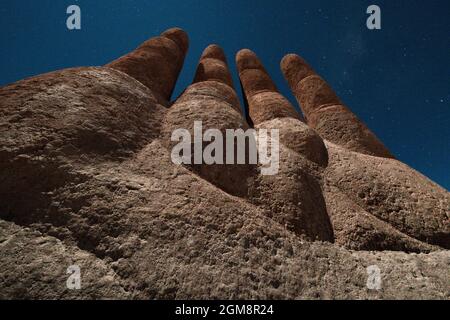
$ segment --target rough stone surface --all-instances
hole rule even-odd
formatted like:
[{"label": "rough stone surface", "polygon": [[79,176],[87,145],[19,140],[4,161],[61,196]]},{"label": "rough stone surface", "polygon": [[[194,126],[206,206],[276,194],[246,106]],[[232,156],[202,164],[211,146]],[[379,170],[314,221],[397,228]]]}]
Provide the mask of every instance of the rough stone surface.
[{"label": "rough stone surface", "polygon": [[450,193],[416,171],[397,160],[370,156],[346,150],[331,143],[327,143],[330,156],[330,162],[325,174],[328,184],[337,188],[353,202],[362,209],[370,213],[379,220],[388,223],[404,234],[417,239],[449,249],[450,245]]},{"label": "rough stone surface", "polygon": [[221,82],[233,88],[233,83],[231,75],[227,64],[225,55],[222,49],[217,45],[211,45],[207,47],[203,53],[195,75],[194,83],[198,82],[209,81],[207,80]]},{"label": "rough stone surface", "polygon": [[301,57],[293,54],[286,55],[281,63],[282,70],[290,86],[300,105],[309,126],[313,128],[325,139],[354,151],[382,157],[393,158],[392,154],[389,151],[367,127],[364,123],[357,118],[347,107],[343,106],[339,99],[329,85],[319,76],[314,71]]},{"label": "rough stone surface", "polygon": [[312,129],[298,119],[281,117],[261,123],[256,127],[268,129],[274,128],[279,129],[280,137],[280,141],[284,146],[301,155],[307,159],[323,167],[328,166],[328,151],[322,138]]},{"label": "rough stone surface", "polygon": [[[198,170],[171,162],[170,131],[178,127],[191,129],[194,121],[203,120],[206,128],[247,128],[236,94],[227,79],[226,61],[215,45],[201,60],[207,71],[168,109],[169,99],[188,44],[183,32],[174,28],[146,47],[167,49],[139,49],[131,54],[130,65],[126,59],[112,67],[67,69],[24,80],[0,89],[0,299],[297,299],[450,299],[449,193],[399,161],[358,152],[344,143],[332,142],[294,117],[285,117],[276,112],[256,125],[261,128],[280,128],[280,173],[274,177],[262,176],[256,167],[201,166]],[[67,290],[67,268],[75,264],[81,267],[82,290]],[[381,290],[369,290],[367,267],[376,264],[382,272]],[[257,77],[247,83],[251,88],[259,86]],[[145,69],[159,62],[166,64],[159,69]],[[242,60],[251,65],[256,60]]]},{"label": "rough stone surface", "polygon": [[267,209],[270,213],[272,218],[300,236],[313,240],[333,241],[333,232],[326,208],[319,181],[316,178],[318,173],[300,154],[320,165],[326,166],[328,154],[323,141],[315,132],[299,120],[298,114],[290,103],[279,93],[258,57],[251,50],[245,49],[237,53],[236,60],[240,77],[252,121],[257,129],[276,129],[280,131],[280,168],[278,174],[271,176],[256,176],[249,194],[250,201]]},{"label": "rough stone surface", "polygon": [[236,61],[242,86],[248,103],[249,115],[255,125],[265,121],[283,117],[291,117],[298,120],[300,117],[288,100],[281,95],[262,64],[259,60],[255,53],[247,49],[240,50],[236,57]]},{"label": "rough stone surface", "polygon": [[165,31],[161,36],[153,38],[145,42],[134,51],[108,64],[107,67],[119,70],[138,80],[147,87],[152,89],[154,95],[162,101],[166,101],[170,100],[179,73],[183,65],[184,59],[188,49],[188,36],[183,30],[176,28]]},{"label": "rough stone surface", "polygon": [[[245,130],[250,127],[242,116],[239,100],[233,87],[224,52],[218,45],[211,45],[206,48],[201,56],[194,81],[177,100],[167,113],[164,120],[164,140],[169,143],[169,150],[179,142],[170,142],[172,132],[177,129],[186,129],[194,136],[194,123],[201,121],[204,132],[210,129],[217,129],[226,137],[226,129],[241,129]],[[192,165],[188,167],[198,175],[221,188],[231,194],[242,196],[248,194],[248,185],[247,180],[251,178],[256,167],[251,165],[224,165],[216,164],[212,165],[200,164],[195,164],[192,158]],[[226,155],[224,151],[223,163],[226,163]],[[191,139],[194,145],[194,138]],[[224,140],[224,149],[226,145]],[[194,149],[193,145],[192,154]]]},{"label": "rough stone surface", "polygon": [[[57,239],[29,229],[20,227],[14,224],[0,220],[0,248],[3,257],[0,261],[0,268],[1,272],[0,279],[1,286],[0,299],[20,298],[25,299],[114,299],[125,299],[133,297],[123,286],[122,282],[109,265],[94,255],[76,247],[65,244]],[[68,276],[67,267],[77,264],[83,272],[82,285],[83,290],[69,290],[66,285]]]}]

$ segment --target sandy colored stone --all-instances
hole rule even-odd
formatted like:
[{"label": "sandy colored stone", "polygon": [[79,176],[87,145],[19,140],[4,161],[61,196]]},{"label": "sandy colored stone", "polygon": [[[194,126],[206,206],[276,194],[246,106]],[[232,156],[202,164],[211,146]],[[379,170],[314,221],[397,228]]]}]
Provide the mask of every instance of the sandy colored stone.
[{"label": "sandy colored stone", "polygon": [[264,67],[255,54],[247,48],[238,52],[236,58],[239,74],[246,100],[248,104],[249,114],[257,130],[264,129],[277,129],[280,134],[280,165],[279,172],[273,176],[255,176],[249,196],[251,202],[267,209],[273,219],[298,235],[311,240],[334,241],[333,232],[326,210],[325,202],[323,198],[320,183],[316,178],[318,174],[307,162],[302,156],[321,165],[326,166],[328,154],[322,139],[312,130],[299,120],[299,116],[292,105],[279,93]]},{"label": "sandy colored stone", "polygon": [[359,120],[348,108],[342,105],[330,105],[311,114],[308,120],[308,124],[312,127],[323,137],[339,137],[339,144],[347,149],[360,152],[364,154],[379,156],[387,158],[392,158],[386,152],[387,149],[383,146],[376,136],[368,129],[366,125]]},{"label": "sandy colored stone", "polygon": [[322,192],[320,180],[317,179],[318,173],[316,168],[312,165],[302,156],[280,143],[280,167],[277,175],[258,175],[253,182],[249,194],[249,201],[261,208],[265,209],[270,217],[281,225],[301,238],[311,240],[334,242],[334,238],[332,226],[326,210],[326,204]]},{"label": "sandy colored stone", "polygon": [[332,185],[325,184],[324,189],[324,194],[327,210],[334,230],[335,243],[346,248],[354,250],[382,251],[384,250],[414,252],[430,252],[434,250],[439,250],[439,247],[427,244],[405,234],[398,230],[388,223],[381,220],[371,214],[365,210],[355,202],[343,191]]},{"label": "sandy colored stone", "polygon": [[[158,78],[162,84],[143,81],[113,67],[67,69],[27,79],[0,89],[0,298],[5,299],[366,299],[450,299],[450,253],[448,249],[449,193],[412,169],[396,160],[370,156],[321,139],[317,132],[292,117],[279,117],[257,124],[262,128],[281,127],[280,175],[262,178],[257,171],[246,171],[244,167],[202,167],[203,172],[174,164],[170,157],[170,133],[173,128],[192,126],[194,121],[203,119],[206,127],[233,128],[248,126],[242,116],[236,94],[226,81],[206,80],[191,85],[170,109],[161,88],[173,88],[173,76]],[[66,289],[67,266],[78,263],[82,271],[82,290],[73,292]],[[381,291],[367,289],[367,266],[378,265],[382,276]],[[187,48],[187,40],[180,31],[173,30],[165,33],[160,43],[174,43],[184,53]],[[217,59],[218,72],[211,68],[211,75],[223,74],[223,58],[207,54],[207,59]],[[177,55],[168,50],[164,56],[177,67]],[[157,68],[147,79],[156,79]]]},{"label": "sandy colored stone", "polygon": [[389,224],[404,234],[422,241],[449,249],[450,245],[450,193],[421,174],[397,160],[370,156],[346,150],[331,143],[327,143],[330,159],[325,175],[329,184],[335,186],[352,201],[373,216]]},{"label": "sandy colored stone", "polygon": [[285,146],[289,148],[293,151],[303,156],[307,159],[323,167],[328,166],[328,152],[324,142],[320,136],[312,129],[302,122],[297,119],[291,118],[285,118],[276,118],[272,120],[263,122],[257,126],[258,128],[273,129],[275,128],[279,130],[280,136],[280,142]]},{"label": "sandy colored stone", "polygon": [[347,107],[343,106],[333,90],[321,77],[317,75],[309,65],[300,57],[293,54],[289,54],[282,59],[281,68],[289,84],[301,107],[308,124],[320,134],[325,139],[354,151],[386,158],[393,158],[393,156],[389,151],[367,127],[364,123],[353,114]]},{"label": "sandy colored stone", "polygon": [[[0,251],[3,257],[0,261],[0,268],[1,272],[0,279],[0,299],[84,299],[129,299],[133,296],[127,290],[121,280],[108,264],[94,255],[80,249],[75,246],[67,245],[53,237],[0,220]],[[71,274],[67,272],[68,267],[75,265],[79,266],[81,277],[81,290],[68,290],[67,285],[67,279]]]},{"label": "sandy colored stone", "polygon": [[217,45],[209,45],[204,51],[200,59],[199,65],[198,65],[194,81],[194,83],[208,81],[208,80],[221,82],[233,88],[233,83],[231,75],[227,64],[225,55],[222,49]]},{"label": "sandy colored stone", "polygon": [[283,117],[291,117],[295,119],[300,119],[300,115],[295,110],[288,100],[281,95],[262,64],[259,60],[255,53],[247,49],[243,49],[236,54],[236,62],[238,69],[239,75],[248,106],[249,115],[252,121],[256,125],[265,121]]},{"label": "sandy colored stone", "polygon": [[[173,131],[179,129],[187,129],[191,134],[193,145],[194,143],[194,124],[201,121],[204,134],[209,129],[218,129],[225,138],[227,129],[240,129],[246,131],[249,127],[242,115],[239,100],[233,86],[225,55],[222,49],[216,45],[210,45],[204,51],[200,59],[193,84],[187,88],[168,111],[164,121],[164,140],[169,150],[179,142],[170,142]],[[247,180],[251,179],[256,169],[256,165],[226,165],[226,155],[224,151],[223,165],[219,164],[209,165],[203,164],[194,164],[193,160],[189,168],[198,175],[221,188],[232,195],[246,196],[248,192]],[[202,153],[207,144],[205,143],[202,148]],[[224,140],[224,150],[227,144]]]},{"label": "sandy colored stone", "polygon": [[124,72],[139,81],[146,86],[152,89],[155,96],[159,98],[161,102],[170,100],[177,79],[182,67],[189,43],[187,34],[183,30],[176,28],[168,30],[159,36],[151,39],[145,42],[132,52],[110,63],[105,66]]}]

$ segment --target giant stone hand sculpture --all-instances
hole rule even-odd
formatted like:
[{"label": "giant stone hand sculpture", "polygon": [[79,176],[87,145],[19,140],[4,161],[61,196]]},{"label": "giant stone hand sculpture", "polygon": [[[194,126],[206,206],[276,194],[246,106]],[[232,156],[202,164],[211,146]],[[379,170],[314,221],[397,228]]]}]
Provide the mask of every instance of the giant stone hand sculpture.
[{"label": "giant stone hand sculpture", "polygon": [[[305,121],[278,91],[257,56],[248,49],[237,54],[237,66],[254,128],[276,128],[280,130],[280,170],[277,176],[263,176],[255,165],[176,165],[171,160],[171,132],[178,127],[192,129],[194,121],[202,121],[206,129],[250,128],[242,112],[223,50],[215,45],[208,47],[202,55],[193,83],[172,105],[171,96],[188,48],[188,36],[176,27],[146,42],[134,51],[105,66],[67,69],[23,80],[0,89],[0,298],[134,298],[138,299],[229,298],[235,299],[364,298],[449,298],[450,193],[396,159],[357,117],[342,104],[327,84],[299,56],[289,55],[282,61],[282,69],[303,110]],[[375,264],[383,271],[383,290],[368,291],[366,267]],[[67,268],[73,264],[81,266],[83,290],[66,289]]]}]

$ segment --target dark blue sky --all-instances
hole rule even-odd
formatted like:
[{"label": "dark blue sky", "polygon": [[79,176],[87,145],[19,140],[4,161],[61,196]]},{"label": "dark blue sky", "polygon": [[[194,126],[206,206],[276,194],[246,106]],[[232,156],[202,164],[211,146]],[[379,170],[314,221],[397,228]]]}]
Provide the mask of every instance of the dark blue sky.
[{"label": "dark blue sky", "polygon": [[[332,0],[252,1],[238,0],[216,1],[164,0],[155,1],[137,0],[1,0],[0,39],[2,44],[0,55],[0,85],[45,72],[73,66],[102,65],[133,49],[142,42],[172,26],[179,26],[189,33],[191,44],[188,56],[177,86],[176,95],[191,82],[199,55],[208,44],[216,43],[225,48],[237,87],[239,83],[235,71],[234,55],[240,48],[250,48],[258,54],[283,94],[297,105],[280,72],[279,63],[284,54],[293,52],[301,55],[332,85],[342,99],[380,138],[398,158],[426,175],[446,188],[450,188],[450,1],[385,0]],[[72,4],[80,5],[82,12],[82,31],[69,31],[66,27],[66,8]],[[367,17],[366,10],[369,4],[378,4],[382,11],[382,31],[369,31],[365,25]]]}]

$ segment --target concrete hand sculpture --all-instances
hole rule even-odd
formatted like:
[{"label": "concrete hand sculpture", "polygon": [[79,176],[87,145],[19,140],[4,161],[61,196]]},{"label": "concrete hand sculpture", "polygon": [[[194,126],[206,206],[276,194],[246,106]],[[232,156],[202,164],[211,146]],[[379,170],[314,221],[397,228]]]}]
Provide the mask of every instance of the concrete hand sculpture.
[{"label": "concrete hand sculpture", "polygon": [[[378,139],[337,97],[329,86],[297,55],[287,55],[282,62],[282,69],[303,111],[304,119],[279,92],[258,57],[248,49],[237,53],[237,65],[251,121],[244,117],[223,50],[215,45],[208,47],[201,57],[193,83],[172,104],[171,97],[188,48],[188,37],[183,30],[175,28],[147,41],[131,53],[104,66],[67,69],[23,80],[0,89],[0,298],[134,298],[138,299],[227,298],[241,299],[356,298],[449,298],[450,222],[450,193],[395,158]],[[176,165],[171,160],[171,133],[178,127],[193,131],[194,121],[202,121],[204,127],[222,130],[239,128],[280,129],[280,169],[276,176],[262,176],[257,165]],[[375,264],[383,271],[383,290],[368,291],[366,267]],[[65,287],[68,266],[80,265],[82,290],[71,290]]]}]

